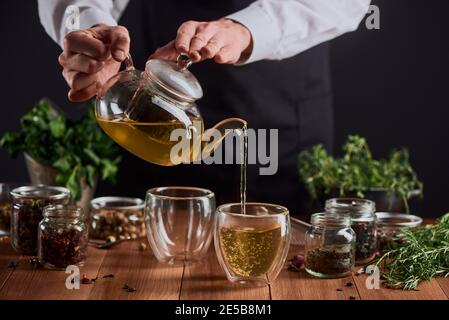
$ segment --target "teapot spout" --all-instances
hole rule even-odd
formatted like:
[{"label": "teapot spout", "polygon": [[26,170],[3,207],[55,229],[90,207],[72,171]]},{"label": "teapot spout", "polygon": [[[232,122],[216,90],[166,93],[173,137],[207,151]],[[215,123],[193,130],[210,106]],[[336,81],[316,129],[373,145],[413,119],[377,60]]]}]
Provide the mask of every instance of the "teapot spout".
[{"label": "teapot spout", "polygon": [[211,128],[204,131],[201,138],[202,142],[202,152],[200,156],[204,159],[208,158],[214,151],[220,147],[223,140],[230,134],[235,133],[242,136],[247,128],[247,123],[245,120],[238,118],[229,118],[221,121],[215,125]]}]

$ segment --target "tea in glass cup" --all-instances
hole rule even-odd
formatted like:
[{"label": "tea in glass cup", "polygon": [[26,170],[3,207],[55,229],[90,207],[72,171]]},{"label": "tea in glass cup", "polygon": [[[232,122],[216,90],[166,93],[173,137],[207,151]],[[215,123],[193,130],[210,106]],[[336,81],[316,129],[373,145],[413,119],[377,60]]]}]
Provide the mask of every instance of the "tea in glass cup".
[{"label": "tea in glass cup", "polygon": [[245,285],[264,286],[275,280],[282,268],[288,253],[291,235],[291,229],[288,209],[278,205],[259,203],[245,203],[245,214],[241,214],[242,208],[240,203],[221,205],[217,210],[217,218],[215,234],[215,247],[219,262],[225,271],[228,279],[232,282]]}]

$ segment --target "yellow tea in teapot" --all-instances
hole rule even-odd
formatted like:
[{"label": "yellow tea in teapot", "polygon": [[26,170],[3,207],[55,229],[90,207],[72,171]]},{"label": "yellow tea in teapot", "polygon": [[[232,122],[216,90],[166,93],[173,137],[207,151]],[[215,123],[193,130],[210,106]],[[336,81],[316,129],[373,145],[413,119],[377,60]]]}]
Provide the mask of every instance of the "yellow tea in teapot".
[{"label": "yellow tea in teapot", "polygon": [[[174,129],[185,129],[185,125],[181,122],[176,120],[157,122],[137,122],[127,118],[112,120],[107,120],[98,118],[98,122],[102,129],[116,142],[133,154],[149,162],[164,166],[171,166],[175,165],[172,161],[170,155],[172,149],[179,141],[171,141],[170,136]],[[192,123],[200,127],[203,131],[203,121],[199,118],[191,118]],[[190,150],[190,160],[196,159],[197,153],[201,151],[192,147]]]}]

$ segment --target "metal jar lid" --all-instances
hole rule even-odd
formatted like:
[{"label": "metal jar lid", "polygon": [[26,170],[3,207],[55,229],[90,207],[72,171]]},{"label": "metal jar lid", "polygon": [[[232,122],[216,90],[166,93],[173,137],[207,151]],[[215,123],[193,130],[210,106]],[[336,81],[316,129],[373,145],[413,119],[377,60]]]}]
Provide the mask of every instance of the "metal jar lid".
[{"label": "metal jar lid", "polygon": [[177,63],[165,60],[153,59],[149,60],[146,64],[145,75],[149,78],[160,88],[176,99],[187,102],[193,102],[199,99],[203,96],[203,91],[197,79],[188,69],[191,64],[191,60],[187,55],[181,54],[178,58]]}]

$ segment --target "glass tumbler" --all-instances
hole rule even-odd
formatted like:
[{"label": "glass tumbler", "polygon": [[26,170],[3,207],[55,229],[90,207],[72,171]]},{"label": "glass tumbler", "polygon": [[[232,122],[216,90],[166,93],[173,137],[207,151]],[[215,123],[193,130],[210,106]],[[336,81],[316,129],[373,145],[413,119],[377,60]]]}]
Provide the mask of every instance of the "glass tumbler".
[{"label": "glass tumbler", "polygon": [[217,210],[217,220],[215,229],[215,247],[218,259],[229,280],[234,283],[253,286],[266,286],[276,279],[284,264],[287,256],[291,237],[291,229],[288,209],[278,205],[259,203],[245,203],[246,214],[241,214],[242,208],[240,203],[221,205]]},{"label": "glass tumbler", "polygon": [[214,223],[215,205],[215,197],[214,193],[206,189],[190,187],[159,187],[151,189],[147,192],[145,204],[145,222],[147,230],[147,237],[154,254],[159,261],[171,264],[179,262],[184,263],[194,263],[200,261],[207,251],[211,242]]}]

